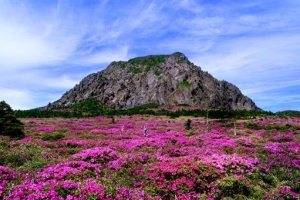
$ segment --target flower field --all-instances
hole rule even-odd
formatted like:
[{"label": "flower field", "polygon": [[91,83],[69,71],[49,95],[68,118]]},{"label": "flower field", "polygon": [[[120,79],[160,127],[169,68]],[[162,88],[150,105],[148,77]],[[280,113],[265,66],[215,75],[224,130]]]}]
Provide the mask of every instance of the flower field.
[{"label": "flower field", "polygon": [[[98,117],[78,119],[74,118],[64,119],[57,118],[33,119],[24,119],[26,137],[21,140],[15,141],[2,137],[0,141],[0,199],[101,199],[262,199],[300,199],[300,118],[288,118],[270,117],[247,120],[238,120],[235,127],[233,121],[227,120],[210,120],[208,126],[205,118],[188,118],[192,121],[188,130],[186,130],[187,117],[181,117],[173,119],[163,116],[133,115],[135,116],[105,117]],[[147,126],[148,136],[144,136],[144,126]]]}]

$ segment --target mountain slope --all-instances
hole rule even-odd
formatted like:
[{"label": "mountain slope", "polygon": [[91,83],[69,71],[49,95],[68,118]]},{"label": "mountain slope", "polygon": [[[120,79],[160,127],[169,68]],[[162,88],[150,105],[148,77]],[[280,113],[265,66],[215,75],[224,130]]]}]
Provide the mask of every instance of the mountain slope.
[{"label": "mountain slope", "polygon": [[148,103],[157,103],[163,105],[170,105],[187,104],[193,106],[198,106],[204,109],[234,109],[257,110],[259,109],[251,99],[243,95],[239,89],[232,84],[225,81],[219,81],[208,73],[203,71],[198,67],[189,61],[185,55],[181,53],[176,53],[169,55],[153,55],[131,59],[127,61],[112,62],[105,70],[91,74],[86,77],[72,89],[67,92],[57,101],[47,106],[48,109],[71,105],[86,99],[93,97],[110,107],[116,109],[129,108]]}]

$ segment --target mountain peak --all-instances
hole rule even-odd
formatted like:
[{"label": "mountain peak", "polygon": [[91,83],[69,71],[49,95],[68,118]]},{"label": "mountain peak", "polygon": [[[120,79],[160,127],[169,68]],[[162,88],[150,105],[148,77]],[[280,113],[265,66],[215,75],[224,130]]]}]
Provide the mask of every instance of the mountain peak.
[{"label": "mountain peak", "polygon": [[184,53],[180,52],[176,52],[174,53],[173,53],[169,56],[183,57],[187,58]]},{"label": "mountain peak", "polygon": [[200,107],[204,109],[244,109],[248,110],[259,109],[252,100],[242,94],[238,88],[232,84],[225,81],[219,81],[208,73],[203,71],[197,66],[190,62],[186,56],[179,51],[169,55],[151,55],[133,58],[127,61],[112,62],[106,69],[100,72],[88,75],[77,85],[72,89],[64,94],[60,99],[51,105],[51,108],[71,105],[81,101],[92,97],[111,107],[116,109],[129,108],[148,103],[157,103],[163,105],[173,105],[186,104]]}]

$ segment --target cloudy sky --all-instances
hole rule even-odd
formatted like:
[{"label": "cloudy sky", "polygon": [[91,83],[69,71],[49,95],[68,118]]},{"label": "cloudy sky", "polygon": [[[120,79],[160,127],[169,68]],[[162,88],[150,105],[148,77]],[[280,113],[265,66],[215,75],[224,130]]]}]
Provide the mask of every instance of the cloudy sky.
[{"label": "cloudy sky", "polygon": [[134,57],[152,54],[170,54],[176,52],[182,52],[194,63],[220,80],[225,80],[234,84],[239,87],[242,93],[254,100],[259,107],[265,110],[274,112],[287,109],[300,110],[300,0],[245,0],[241,1],[231,0],[133,0],[60,0],[0,0],[0,101],[5,100],[14,109],[28,109],[43,106],[58,99],[88,74],[103,70],[111,61],[127,60]]}]

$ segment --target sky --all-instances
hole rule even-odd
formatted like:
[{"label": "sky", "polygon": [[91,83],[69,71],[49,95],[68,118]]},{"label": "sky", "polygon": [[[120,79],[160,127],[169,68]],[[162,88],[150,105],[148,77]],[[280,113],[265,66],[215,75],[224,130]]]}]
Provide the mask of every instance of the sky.
[{"label": "sky", "polygon": [[231,0],[116,0],[0,0],[0,101],[4,100],[14,109],[30,109],[40,107],[59,99],[64,93],[72,88],[89,74],[103,70],[113,61],[125,61],[138,56],[161,54],[184,53],[190,61],[220,80],[225,80],[237,86],[243,94],[249,97],[263,110],[275,112],[282,110],[300,110],[300,0],[245,0],[241,1]]}]

